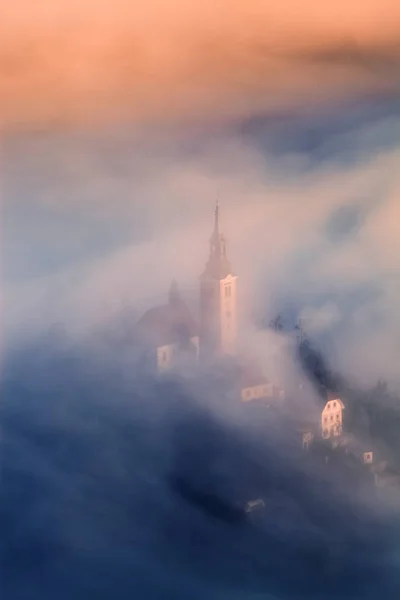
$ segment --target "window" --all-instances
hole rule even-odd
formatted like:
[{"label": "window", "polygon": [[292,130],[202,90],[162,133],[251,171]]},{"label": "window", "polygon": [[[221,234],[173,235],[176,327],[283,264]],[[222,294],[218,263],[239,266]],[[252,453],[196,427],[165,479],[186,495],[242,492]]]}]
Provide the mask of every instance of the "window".
[{"label": "window", "polygon": [[339,413],[336,413],[336,420],[339,421]]},{"label": "window", "polygon": [[336,406],[336,402],[334,402],[333,405],[334,409]]},{"label": "window", "polygon": [[232,286],[228,285],[226,286],[225,287],[225,296],[227,297],[231,297],[231,287]]},{"label": "window", "polygon": [[327,409],[329,410],[331,405],[330,404],[329,402],[327,405]]},{"label": "window", "polygon": [[333,421],[333,415],[330,416],[330,421]]},{"label": "window", "polygon": [[324,417],[324,423],[327,423],[328,420],[327,417]]}]

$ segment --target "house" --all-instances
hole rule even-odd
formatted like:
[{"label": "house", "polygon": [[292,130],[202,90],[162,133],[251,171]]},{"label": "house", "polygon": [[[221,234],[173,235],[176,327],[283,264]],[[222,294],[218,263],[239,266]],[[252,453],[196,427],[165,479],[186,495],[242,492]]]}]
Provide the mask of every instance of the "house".
[{"label": "house", "polygon": [[321,427],[322,437],[325,439],[337,437],[341,436],[343,432],[343,412],[345,409],[344,403],[339,398],[334,395],[330,395],[321,414]]}]

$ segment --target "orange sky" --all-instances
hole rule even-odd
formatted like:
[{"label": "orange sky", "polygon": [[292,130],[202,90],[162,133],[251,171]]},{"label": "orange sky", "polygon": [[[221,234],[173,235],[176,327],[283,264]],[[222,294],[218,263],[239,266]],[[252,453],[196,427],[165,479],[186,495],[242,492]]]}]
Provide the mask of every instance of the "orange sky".
[{"label": "orange sky", "polygon": [[277,3],[270,0],[149,0],[141,5],[125,0],[104,1],[82,0],[18,0],[8,7],[0,25],[0,109],[6,127],[40,124],[58,125],[112,118],[144,119],[213,116],[227,116],[322,101],[355,91],[400,89],[400,4],[395,0],[338,0],[329,3],[312,0],[283,0]]}]

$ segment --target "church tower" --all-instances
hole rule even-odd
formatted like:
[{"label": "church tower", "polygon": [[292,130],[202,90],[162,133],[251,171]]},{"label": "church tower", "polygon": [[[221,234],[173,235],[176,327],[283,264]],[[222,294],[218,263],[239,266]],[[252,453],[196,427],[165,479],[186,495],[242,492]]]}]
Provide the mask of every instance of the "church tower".
[{"label": "church tower", "polygon": [[215,216],[214,229],[210,239],[210,251],[209,258],[204,271],[200,278],[200,356],[203,360],[216,355],[232,355],[236,352],[237,332],[237,304],[236,287],[237,277],[233,274],[230,262],[227,257],[225,237],[219,232],[219,206],[217,202],[215,210]]}]

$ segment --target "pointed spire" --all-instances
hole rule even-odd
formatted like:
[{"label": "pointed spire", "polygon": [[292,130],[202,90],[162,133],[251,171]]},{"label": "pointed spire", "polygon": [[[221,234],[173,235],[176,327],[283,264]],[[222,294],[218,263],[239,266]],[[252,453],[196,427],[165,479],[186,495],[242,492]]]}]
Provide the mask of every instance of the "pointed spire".
[{"label": "pointed spire", "polygon": [[209,241],[210,245],[210,252],[209,259],[206,266],[206,272],[216,278],[224,277],[231,272],[231,267],[226,254],[226,244],[224,236],[220,233],[219,224],[219,203],[217,198],[214,213],[214,228]]},{"label": "pointed spire", "polygon": [[216,202],[215,211],[215,217],[214,234],[215,236],[219,236],[219,202],[217,198]]},{"label": "pointed spire", "polygon": [[220,253],[220,247],[221,235],[219,229],[219,204],[218,199],[216,201],[214,215],[214,229],[211,236],[210,240],[211,248],[211,253],[218,254]]},{"label": "pointed spire", "polygon": [[169,304],[175,304],[180,301],[180,294],[177,282],[175,278],[174,278],[171,283],[168,296]]}]

